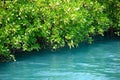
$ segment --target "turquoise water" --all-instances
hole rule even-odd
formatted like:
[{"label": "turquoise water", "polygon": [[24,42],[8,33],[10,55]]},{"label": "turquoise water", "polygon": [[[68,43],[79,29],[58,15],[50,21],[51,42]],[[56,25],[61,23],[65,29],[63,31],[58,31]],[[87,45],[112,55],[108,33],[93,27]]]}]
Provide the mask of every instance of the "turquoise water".
[{"label": "turquoise water", "polygon": [[97,41],[90,45],[86,44],[80,44],[79,48],[69,49],[66,47],[62,49],[56,50],[58,51],[53,52],[46,50],[41,51],[39,52],[25,53],[25,55],[17,55],[17,61],[15,62],[4,63],[0,63],[0,80],[120,80],[120,39],[97,39]]}]

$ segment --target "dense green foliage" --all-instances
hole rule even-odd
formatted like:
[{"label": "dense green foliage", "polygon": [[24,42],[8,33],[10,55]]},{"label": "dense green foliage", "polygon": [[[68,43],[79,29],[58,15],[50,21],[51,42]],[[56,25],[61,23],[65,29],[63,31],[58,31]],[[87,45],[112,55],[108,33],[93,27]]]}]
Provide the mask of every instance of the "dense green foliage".
[{"label": "dense green foliage", "polygon": [[106,13],[108,17],[110,22],[109,24],[110,26],[108,27],[111,27],[117,30],[115,33],[118,33],[116,34],[120,35],[120,30],[119,32],[120,28],[120,1],[118,0],[99,0],[97,1],[101,3],[99,4],[103,4],[101,5],[105,6],[106,9],[104,11],[105,15]]},{"label": "dense green foliage", "polygon": [[[71,48],[77,46],[79,42],[88,41],[90,44],[92,41],[92,36],[99,34],[103,36],[104,35],[104,31],[107,31],[110,27],[117,28],[118,31],[120,27],[120,4],[119,0],[68,0],[18,0],[6,1],[2,0],[4,1],[0,1],[0,56],[10,56],[13,52],[13,50],[30,51],[35,50],[39,50],[42,48],[46,48],[56,49],[64,46],[67,45]],[[119,34],[119,32],[116,33]],[[12,58],[14,58],[13,55]]]}]

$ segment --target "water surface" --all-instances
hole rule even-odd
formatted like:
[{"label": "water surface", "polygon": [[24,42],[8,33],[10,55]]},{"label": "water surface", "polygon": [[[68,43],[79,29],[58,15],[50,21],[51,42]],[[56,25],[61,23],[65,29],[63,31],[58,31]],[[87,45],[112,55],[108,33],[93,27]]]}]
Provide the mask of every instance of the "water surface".
[{"label": "water surface", "polygon": [[62,49],[60,49],[54,52],[48,51],[50,50],[45,50],[38,52],[27,53],[20,55],[17,56],[17,61],[15,62],[4,63],[0,63],[0,80],[120,80],[120,39],[110,39],[107,38],[103,39],[97,39],[97,41],[90,45],[86,44],[80,44],[80,46],[78,48],[70,49],[66,47]]}]

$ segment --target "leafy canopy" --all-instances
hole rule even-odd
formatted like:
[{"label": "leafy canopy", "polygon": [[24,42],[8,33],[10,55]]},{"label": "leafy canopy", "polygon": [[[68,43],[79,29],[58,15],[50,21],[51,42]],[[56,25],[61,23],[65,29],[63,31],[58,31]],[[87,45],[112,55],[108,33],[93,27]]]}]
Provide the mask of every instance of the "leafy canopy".
[{"label": "leafy canopy", "polygon": [[[112,0],[102,0],[104,1],[98,0],[16,0],[8,1],[2,0],[4,1],[0,1],[0,55],[6,56],[10,56],[14,49],[15,50],[30,51],[35,50],[39,50],[42,48],[50,48],[55,49],[66,46],[67,45],[71,48],[79,45],[77,44],[84,41],[88,41],[90,44],[92,41],[92,36],[99,34],[103,36],[104,35],[104,31],[107,31],[110,27],[114,27],[118,29],[119,31],[120,23],[120,14],[119,16],[120,10],[119,11],[120,4],[119,0],[114,1]],[[110,9],[111,5],[115,5],[112,8],[111,7]]]}]

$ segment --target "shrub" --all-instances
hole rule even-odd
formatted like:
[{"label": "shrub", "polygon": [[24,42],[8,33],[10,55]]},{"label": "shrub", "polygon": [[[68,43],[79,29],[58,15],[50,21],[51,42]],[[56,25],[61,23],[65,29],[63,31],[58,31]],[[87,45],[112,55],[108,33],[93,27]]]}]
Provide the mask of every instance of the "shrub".
[{"label": "shrub", "polygon": [[48,47],[52,49],[56,49],[64,46],[67,45],[71,48],[77,46],[79,42],[88,41],[90,44],[92,41],[92,36],[96,35],[98,34],[103,35],[104,31],[107,31],[110,25],[111,21],[110,16],[107,12],[108,8],[107,10],[109,4],[107,2],[104,4],[98,0],[99,1],[89,0],[55,0],[57,1],[51,0],[15,0],[11,1],[0,1],[1,6],[0,7],[0,54],[9,56],[13,51],[11,50],[19,50],[26,51],[39,50],[44,47]]}]

